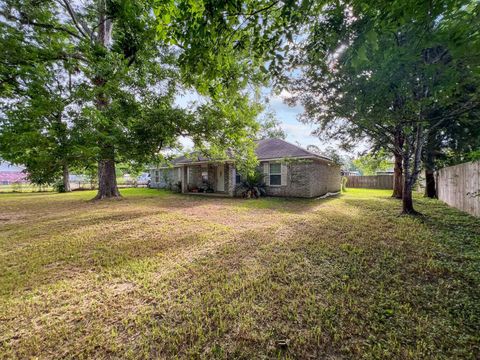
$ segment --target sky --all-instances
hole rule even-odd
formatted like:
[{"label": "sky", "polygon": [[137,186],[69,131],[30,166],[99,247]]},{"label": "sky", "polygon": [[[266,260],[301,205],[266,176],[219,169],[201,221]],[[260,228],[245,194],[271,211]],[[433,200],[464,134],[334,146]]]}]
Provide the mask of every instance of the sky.
[{"label": "sky", "polygon": [[10,163],[2,161],[0,161],[0,171],[8,171],[15,172],[22,171],[24,168],[20,166],[15,166],[10,164]]},{"label": "sky", "polygon": [[315,127],[310,124],[304,124],[298,121],[297,118],[303,111],[303,107],[299,105],[292,107],[286,105],[280,95],[269,96],[269,104],[272,110],[274,110],[278,119],[281,123],[281,126],[287,136],[286,140],[290,142],[301,146],[305,148],[309,145],[315,145],[322,149],[326,147],[335,144],[331,143],[327,144],[319,141],[318,137],[311,134]]},{"label": "sky", "polygon": [[[338,144],[334,141],[320,141],[318,137],[311,134],[315,129],[314,124],[305,124],[298,121],[298,117],[303,111],[303,107],[299,105],[292,107],[285,104],[281,94],[273,94],[269,88],[266,88],[263,93],[264,97],[268,99],[269,108],[275,112],[277,118],[280,122],[282,128],[286,134],[286,141],[305,148],[309,145],[315,145],[322,150],[330,146],[339,150]],[[177,98],[176,103],[180,106],[189,108],[188,104],[192,101],[200,100],[201,99],[191,94],[188,94]],[[339,153],[344,155],[355,156],[357,153],[366,149],[366,144],[358,144],[353,153],[345,153],[344,151],[338,150]],[[193,143],[187,138],[183,138],[179,140],[186,149],[192,149]]]}]

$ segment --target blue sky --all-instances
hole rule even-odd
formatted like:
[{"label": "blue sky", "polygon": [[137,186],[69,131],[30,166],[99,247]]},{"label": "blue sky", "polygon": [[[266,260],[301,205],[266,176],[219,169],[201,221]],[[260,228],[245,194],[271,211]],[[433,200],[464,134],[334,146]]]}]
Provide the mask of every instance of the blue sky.
[{"label": "blue sky", "polygon": [[305,148],[309,145],[315,145],[322,149],[333,144],[334,143],[328,143],[320,142],[318,138],[311,134],[315,127],[309,124],[303,124],[297,120],[298,115],[303,112],[303,108],[300,106],[291,107],[285,104],[280,96],[271,95],[269,98],[269,102],[270,106],[275,112],[279,121],[281,122],[281,126],[287,135],[287,139],[286,140],[292,143],[297,144]]}]

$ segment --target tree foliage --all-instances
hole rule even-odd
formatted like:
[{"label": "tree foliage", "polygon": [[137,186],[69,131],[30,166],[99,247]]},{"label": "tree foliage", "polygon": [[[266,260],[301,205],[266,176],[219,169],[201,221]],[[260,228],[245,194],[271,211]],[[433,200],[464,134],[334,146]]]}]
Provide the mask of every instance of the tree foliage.
[{"label": "tree foliage", "polygon": [[[190,136],[198,148],[217,157],[226,156],[227,148],[234,148],[237,159],[248,169],[254,166],[253,140],[247,138],[257,131],[256,116],[259,107],[251,101],[247,87],[264,83],[268,74],[264,66],[267,60],[273,72],[282,54],[275,51],[289,34],[303,3],[259,0],[223,2],[207,0],[198,1],[106,0],[89,0],[81,2],[66,0],[6,0],[0,6],[0,24],[2,49],[0,68],[1,128],[2,134],[0,150],[4,157],[16,163],[25,163],[34,177],[47,162],[72,165],[72,161],[98,162],[99,198],[119,195],[115,181],[115,161],[131,161],[141,163],[155,160],[164,148],[176,148],[178,136]],[[194,109],[183,109],[174,105],[177,94],[194,91],[202,97],[202,102]],[[65,142],[60,146],[59,133],[49,125],[53,116],[67,133]],[[24,154],[11,150],[17,135],[23,139],[21,148],[32,149]],[[49,102],[59,102],[55,107],[46,104],[45,91],[53,82],[58,89],[49,93]],[[57,170],[53,171],[41,181],[49,181]],[[50,140],[38,138],[47,133]],[[64,97],[66,88],[73,90]],[[43,112],[36,111],[40,102]],[[57,149],[50,152],[54,142]]]},{"label": "tree foliage", "polygon": [[290,83],[289,89],[293,94],[292,102],[301,102],[305,108],[304,120],[319,124],[318,133],[338,139],[347,147],[360,137],[368,136],[374,148],[390,149],[400,154],[403,160],[404,184],[404,212],[413,213],[411,190],[418,176],[423,148],[429,134],[451,128],[451,120],[473,128],[478,125],[472,125],[479,103],[479,82],[478,57],[470,55],[480,53],[480,34],[474,30],[477,22],[479,7],[477,2],[464,0],[437,2],[397,1],[379,2],[363,1],[349,1],[316,8],[306,19],[305,28],[308,35],[300,39],[292,66],[302,71]]},{"label": "tree foliage", "polygon": [[276,138],[285,140],[287,136],[285,130],[281,127],[281,123],[279,119],[278,119],[274,110],[268,107],[260,116],[258,121],[260,128],[257,137],[260,139]]},{"label": "tree foliage", "polygon": [[356,168],[360,171],[362,175],[375,175],[377,171],[384,171],[388,170],[392,168],[392,163],[390,158],[384,151],[380,151],[377,153],[368,153],[357,158],[352,161]]}]

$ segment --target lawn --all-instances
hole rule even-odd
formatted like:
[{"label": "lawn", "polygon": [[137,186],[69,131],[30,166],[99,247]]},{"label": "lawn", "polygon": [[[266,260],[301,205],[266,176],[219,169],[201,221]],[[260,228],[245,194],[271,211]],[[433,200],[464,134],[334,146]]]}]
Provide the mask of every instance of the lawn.
[{"label": "lawn", "polygon": [[417,198],[417,208],[426,216],[419,218],[399,216],[400,202],[389,197],[389,191],[352,189],[340,197],[322,200],[274,199],[249,200],[187,196],[146,189],[125,189],[122,201],[91,202],[94,192],[13,194],[0,194],[0,358],[244,358],[324,358],[480,358],[480,221],[433,200]]}]

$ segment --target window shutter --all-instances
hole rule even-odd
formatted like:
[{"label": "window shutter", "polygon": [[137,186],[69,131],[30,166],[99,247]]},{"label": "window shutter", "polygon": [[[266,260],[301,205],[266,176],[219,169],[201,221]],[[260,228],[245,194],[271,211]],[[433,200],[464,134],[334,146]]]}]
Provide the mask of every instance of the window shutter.
[{"label": "window shutter", "polygon": [[281,186],[287,186],[287,182],[288,168],[287,164],[283,163],[281,165]]},{"label": "window shutter", "polygon": [[267,162],[266,161],[263,165],[264,173],[264,177],[265,183],[268,187],[270,185],[269,170],[269,163]]}]

